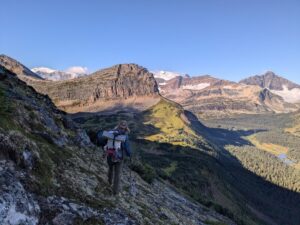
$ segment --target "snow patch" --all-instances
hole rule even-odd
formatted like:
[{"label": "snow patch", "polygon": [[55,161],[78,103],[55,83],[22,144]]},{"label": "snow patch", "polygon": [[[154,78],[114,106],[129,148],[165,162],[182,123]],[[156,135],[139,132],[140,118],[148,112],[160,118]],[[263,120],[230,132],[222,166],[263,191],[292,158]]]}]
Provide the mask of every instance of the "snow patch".
[{"label": "snow patch", "polygon": [[211,85],[210,83],[199,83],[201,84],[190,85],[186,85],[182,86],[182,89],[197,90],[201,90]]},{"label": "snow patch", "polygon": [[60,80],[67,80],[72,79],[86,75],[87,75],[88,71],[87,67],[76,66],[66,69],[65,71],[55,70],[45,67],[37,67],[30,70],[34,72],[37,74],[41,77],[47,80],[57,81]]},{"label": "snow patch", "polygon": [[292,103],[299,103],[300,101],[300,89],[298,88],[296,88],[289,90],[287,86],[285,85],[283,85],[283,90],[270,90],[271,92],[280,96],[287,102]]},{"label": "snow patch", "polygon": [[227,85],[222,88],[226,89],[236,89],[234,87],[230,85]]},{"label": "snow patch", "polygon": [[155,78],[158,78],[163,79],[167,81],[179,76],[183,76],[183,74],[178,73],[174,72],[164,71],[157,71],[155,72],[156,71],[152,72]]},{"label": "snow patch", "polygon": [[35,73],[41,72],[44,73],[52,73],[58,71],[50,68],[44,67],[35,67],[37,68],[32,68],[31,71]]},{"label": "snow patch", "polygon": [[78,75],[87,74],[88,72],[88,68],[86,67],[76,66],[72,66],[74,67],[71,67],[65,70],[66,73],[68,73],[76,75],[80,74]]}]

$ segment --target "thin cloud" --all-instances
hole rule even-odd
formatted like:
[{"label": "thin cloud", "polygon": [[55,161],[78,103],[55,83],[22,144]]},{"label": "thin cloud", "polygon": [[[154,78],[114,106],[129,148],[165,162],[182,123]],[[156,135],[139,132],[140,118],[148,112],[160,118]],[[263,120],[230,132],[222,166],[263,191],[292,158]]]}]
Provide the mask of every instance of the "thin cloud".
[{"label": "thin cloud", "polygon": [[86,67],[76,66],[72,66],[74,67],[71,67],[65,70],[65,72],[73,74],[87,74],[88,72],[88,68]]}]

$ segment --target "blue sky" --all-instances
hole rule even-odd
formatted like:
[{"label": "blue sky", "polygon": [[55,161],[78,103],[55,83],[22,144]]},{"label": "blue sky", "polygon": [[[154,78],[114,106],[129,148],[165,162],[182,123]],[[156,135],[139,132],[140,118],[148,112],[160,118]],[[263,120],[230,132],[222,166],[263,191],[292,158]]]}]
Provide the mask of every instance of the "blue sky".
[{"label": "blue sky", "polygon": [[0,23],[0,52],[17,59],[29,67],[46,66],[62,70],[72,66],[83,66],[92,71],[120,63],[137,63],[151,70],[167,70],[187,73],[193,75],[209,74],[229,80],[238,80],[247,76],[262,73],[267,70],[271,70],[291,80],[300,83],[300,0],[294,0],[149,0],[64,0],[2,0],[1,4]]}]

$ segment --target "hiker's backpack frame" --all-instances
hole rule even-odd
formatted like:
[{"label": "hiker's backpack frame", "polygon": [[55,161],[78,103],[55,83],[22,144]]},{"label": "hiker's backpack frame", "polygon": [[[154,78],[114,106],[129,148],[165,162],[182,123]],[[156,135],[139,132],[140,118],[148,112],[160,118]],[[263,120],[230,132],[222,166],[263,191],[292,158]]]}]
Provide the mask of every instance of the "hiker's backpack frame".
[{"label": "hiker's backpack frame", "polygon": [[124,153],[122,147],[122,142],[123,144],[126,140],[126,135],[122,134],[121,134],[117,131],[104,131],[103,134],[103,136],[107,138],[107,143],[104,147],[105,152],[107,157],[111,157],[112,162],[118,162],[122,161],[124,157]]}]

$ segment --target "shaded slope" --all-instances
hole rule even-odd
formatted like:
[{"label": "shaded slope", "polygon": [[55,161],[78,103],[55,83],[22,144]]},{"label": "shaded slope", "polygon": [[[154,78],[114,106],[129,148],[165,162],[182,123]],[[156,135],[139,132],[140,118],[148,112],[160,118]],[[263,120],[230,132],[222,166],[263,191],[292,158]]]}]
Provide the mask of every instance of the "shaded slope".
[{"label": "shaded slope", "polygon": [[10,70],[17,74],[20,79],[24,79],[27,77],[29,77],[37,79],[42,79],[39,75],[33,72],[28,68],[26,67],[16,60],[7,56],[3,54],[1,54],[0,57],[0,65],[1,65],[9,70]]},{"label": "shaded slope", "polygon": [[116,115],[96,115],[92,114],[78,117],[74,120],[87,130],[92,138],[98,129],[110,129],[116,125],[119,120],[127,120],[131,129],[131,138],[134,149],[134,157],[136,162],[133,167],[143,178],[149,182],[156,178],[159,178],[171,183],[184,193],[196,200],[228,216],[241,224],[255,224],[259,223],[247,205],[243,204],[247,201],[232,184],[231,181],[235,180],[227,171],[219,160],[219,154],[207,140],[205,136],[209,130],[204,125],[196,126],[199,122],[194,116],[192,119],[190,113],[186,111],[178,104],[166,99],[162,98],[158,104],[141,113],[131,113],[119,111]]}]

